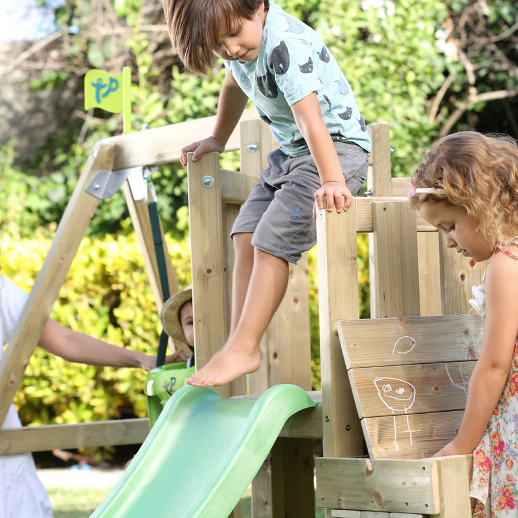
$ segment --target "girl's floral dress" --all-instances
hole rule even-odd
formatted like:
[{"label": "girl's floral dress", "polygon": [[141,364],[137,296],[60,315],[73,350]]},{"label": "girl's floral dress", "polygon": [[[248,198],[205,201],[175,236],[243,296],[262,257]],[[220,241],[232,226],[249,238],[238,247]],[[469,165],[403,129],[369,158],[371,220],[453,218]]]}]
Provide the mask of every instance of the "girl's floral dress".
[{"label": "girl's floral dress", "polygon": [[[473,477],[469,494],[477,500],[474,515],[478,518],[486,517],[491,518],[518,517],[518,361],[518,336],[509,376],[498,404],[494,411],[487,428],[478,446],[473,453]],[[475,299],[469,301],[476,310],[484,315],[485,311],[484,285],[472,288]],[[497,247],[495,253],[502,252],[517,261],[518,257],[502,247]],[[513,240],[513,244],[518,244],[518,237]]]}]

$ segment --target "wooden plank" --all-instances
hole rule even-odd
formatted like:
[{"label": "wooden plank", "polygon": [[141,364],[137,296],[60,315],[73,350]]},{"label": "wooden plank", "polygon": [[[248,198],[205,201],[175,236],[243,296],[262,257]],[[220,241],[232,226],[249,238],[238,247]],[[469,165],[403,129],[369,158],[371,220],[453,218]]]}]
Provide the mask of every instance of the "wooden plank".
[{"label": "wooden plank", "polygon": [[[370,165],[367,177],[367,188],[377,197],[392,197],[391,165],[389,125],[385,124],[373,124],[368,126],[369,135],[372,141],[372,151],[370,155]],[[379,292],[378,277],[376,267],[376,258],[374,237],[371,232],[368,237],[369,253],[369,273],[370,295],[370,314],[371,318],[377,318],[379,303],[378,296]]]},{"label": "wooden plank", "polygon": [[466,362],[438,363],[419,365],[388,366],[377,368],[351,369],[349,374],[358,406],[358,412],[361,418],[386,416],[400,413],[415,414],[429,412],[441,412],[453,410],[463,410],[465,406],[469,381],[476,362],[471,360]]},{"label": "wooden plank", "polygon": [[[360,197],[356,198],[357,203],[357,232],[364,233],[373,232],[373,211],[372,206],[374,203],[387,202],[398,202],[408,204],[408,198],[400,198],[382,197],[378,198],[370,197]],[[423,219],[419,212],[411,210],[415,213],[417,229],[418,232],[437,232],[436,228],[432,226]]]},{"label": "wooden plank", "polygon": [[[164,302],[157,261],[149,212],[146,200],[134,200],[128,181],[123,184],[123,190],[135,233],[139,242],[147,274],[155,299],[157,311],[159,314]],[[162,226],[161,227],[162,239],[170,294],[171,296],[179,291],[178,283],[164,236]],[[189,347],[180,341],[169,338],[169,346],[176,350],[182,349],[187,355],[191,354]]]},{"label": "wooden plank", "polygon": [[[137,132],[109,138],[102,141],[103,144],[110,144],[116,146],[113,170],[138,166],[166,164],[179,161],[182,147],[210,135],[214,128],[216,117],[212,116],[157,128],[149,129],[143,132]],[[240,149],[240,128],[239,123],[227,142],[226,151],[232,151]],[[243,112],[241,120],[259,119],[256,109],[248,109]]]},{"label": "wooden plank", "polygon": [[339,319],[357,319],[359,315],[359,302],[356,229],[356,209],[357,199],[354,199],[348,211],[341,214],[321,210],[317,216],[317,237],[320,331],[321,371],[323,407],[324,418],[323,422],[324,450],[326,456],[344,457],[361,454],[363,449],[362,433],[340,345],[336,324]]},{"label": "wooden plank", "polygon": [[227,203],[241,205],[244,203],[249,195],[252,188],[257,181],[257,177],[239,172],[220,169],[220,182],[221,200],[223,203]]},{"label": "wooden plank", "polygon": [[409,184],[411,177],[399,177],[391,179],[391,188],[392,196],[397,197],[406,197],[409,189]]},{"label": "wooden plank", "polygon": [[142,444],[149,433],[149,419],[132,419],[72,424],[68,425],[50,425],[28,427],[0,430],[0,454],[14,454],[32,451],[49,451],[53,449],[61,449],[110,446],[129,444]]},{"label": "wooden plank", "polygon": [[372,465],[368,459],[360,459],[318,458],[316,464],[317,492],[317,506],[332,509],[347,508],[357,510],[435,515],[435,503],[432,485],[432,470],[434,461],[430,459],[420,460],[378,460]]},{"label": "wooden plank", "polygon": [[445,457],[436,460],[434,466],[437,471],[437,476],[433,478],[434,486],[434,493],[439,497],[440,505],[440,510],[439,514],[440,518],[471,518],[472,515],[469,491],[471,477],[468,473],[468,469],[470,462],[469,458],[464,455],[459,456]]},{"label": "wooden plank", "polygon": [[417,233],[415,211],[409,208],[408,203],[392,202],[376,202],[373,206],[374,240],[374,265],[378,292],[375,297],[377,317],[400,317],[420,314],[419,301],[419,281],[417,261]]},{"label": "wooden plank", "polygon": [[338,322],[339,334],[347,368],[379,367],[389,365],[432,363],[444,361],[464,361],[477,359],[482,347],[483,320],[480,314],[465,315],[351,320]]},{"label": "wooden plank", "polygon": [[22,379],[25,369],[36,346],[60,289],[65,280],[74,257],[98,205],[100,200],[84,192],[99,170],[112,170],[114,145],[96,144],[80,177],[57,229],[54,239],[11,337],[10,342],[0,362],[0,424],[4,421],[5,416]]},{"label": "wooden plank", "polygon": [[372,183],[369,187],[373,189],[373,195],[377,197],[382,196],[393,196],[391,178],[390,136],[390,126],[385,123],[368,124],[368,130],[372,143],[372,166],[373,170]]},{"label": "wooden plank", "polygon": [[462,421],[463,411],[403,415],[399,413],[395,416],[370,418],[364,419],[362,423],[371,460],[378,459],[418,459],[430,457],[436,453],[449,442],[454,439]]},{"label": "wooden plank", "polygon": [[450,314],[466,314],[472,309],[468,301],[472,296],[472,286],[482,284],[483,273],[488,263],[477,263],[471,259],[457,253],[455,249],[448,248],[445,244],[444,239],[440,239],[439,244],[440,253],[442,313],[447,315]]},{"label": "wooden plank", "polygon": [[[201,370],[225,343],[227,336],[227,315],[225,301],[225,276],[223,256],[223,233],[221,199],[220,200],[219,153],[206,153],[196,162],[192,162],[192,154],[188,154],[188,184],[189,216],[191,247],[191,262],[193,286],[193,300],[196,368]],[[229,397],[229,384],[215,388],[222,397]],[[212,187],[205,187],[201,179],[207,175],[213,179]]]},{"label": "wooden plank", "polygon": [[441,315],[441,292],[439,250],[439,232],[419,232],[417,236],[418,252],[419,286],[421,315],[426,316]]}]

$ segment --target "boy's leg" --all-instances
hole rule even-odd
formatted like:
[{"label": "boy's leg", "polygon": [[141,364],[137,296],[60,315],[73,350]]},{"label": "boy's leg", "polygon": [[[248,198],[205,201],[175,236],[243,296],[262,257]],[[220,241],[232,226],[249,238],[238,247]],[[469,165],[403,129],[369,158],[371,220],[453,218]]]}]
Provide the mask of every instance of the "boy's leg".
[{"label": "boy's leg", "polygon": [[260,340],[274,314],[281,302],[286,290],[289,272],[288,263],[284,260],[255,248],[253,268],[241,316],[238,323],[226,344],[211,360],[208,364],[190,378],[190,384],[200,386],[218,386],[229,382],[244,374],[255,371],[260,367],[262,356],[260,349]]},{"label": "boy's leg", "polygon": [[253,233],[234,233],[233,240],[235,258],[234,265],[232,291],[231,321],[230,330],[230,336],[234,333],[240,318],[243,308],[251,276],[254,263],[254,246],[251,244]]}]

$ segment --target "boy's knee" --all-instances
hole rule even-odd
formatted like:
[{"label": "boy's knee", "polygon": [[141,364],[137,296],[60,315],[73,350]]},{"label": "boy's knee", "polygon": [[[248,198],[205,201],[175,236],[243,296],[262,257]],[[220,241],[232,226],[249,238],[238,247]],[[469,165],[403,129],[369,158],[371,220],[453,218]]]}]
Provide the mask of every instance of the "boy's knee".
[{"label": "boy's knee", "polygon": [[253,248],[252,241],[253,233],[237,233],[232,236],[234,250],[237,252],[253,252]]}]

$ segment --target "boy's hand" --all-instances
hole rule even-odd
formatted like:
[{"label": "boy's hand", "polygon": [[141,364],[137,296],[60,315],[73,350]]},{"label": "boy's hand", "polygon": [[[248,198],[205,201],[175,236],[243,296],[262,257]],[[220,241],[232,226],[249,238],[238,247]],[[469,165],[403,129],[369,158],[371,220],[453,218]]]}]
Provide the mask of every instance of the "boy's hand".
[{"label": "boy's hand", "polygon": [[[324,196],[327,200],[327,210],[331,211],[336,207],[337,212],[340,213],[347,210],[351,205],[353,197],[347,186],[339,182],[331,181],[323,184],[315,193],[316,204],[313,210],[313,218],[316,219],[316,211],[324,209]],[[345,198],[345,204],[343,199],[343,198]]]},{"label": "boy's hand", "polygon": [[224,146],[219,143],[213,136],[207,138],[200,141],[195,142],[183,148],[182,147],[180,160],[185,169],[187,166],[187,152],[194,152],[193,161],[197,161],[204,153],[216,151],[222,153],[224,150]]}]

